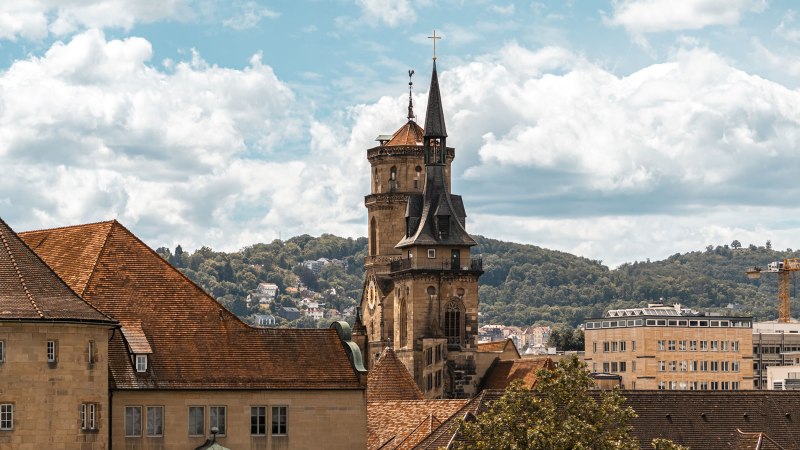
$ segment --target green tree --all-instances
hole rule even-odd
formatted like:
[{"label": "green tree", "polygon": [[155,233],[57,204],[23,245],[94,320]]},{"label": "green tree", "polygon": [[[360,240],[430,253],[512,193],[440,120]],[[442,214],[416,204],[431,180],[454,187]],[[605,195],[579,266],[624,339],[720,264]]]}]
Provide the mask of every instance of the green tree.
[{"label": "green tree", "polygon": [[651,444],[654,450],[689,450],[689,447],[683,446],[675,443],[669,440],[661,438],[654,438]]},{"label": "green tree", "polygon": [[734,240],[731,244],[731,248],[738,249],[742,247],[742,245],[739,240]]},{"label": "green tree", "polygon": [[589,450],[620,449],[639,449],[638,443],[631,433],[630,420],[636,416],[632,408],[623,405],[624,399],[617,390],[599,392],[599,396],[588,395],[594,384],[583,363],[575,356],[562,360],[556,370],[541,369],[537,374],[538,381],[531,390],[519,382],[512,383],[503,396],[492,404],[488,411],[462,423],[461,437],[470,445],[461,448],[516,450],[521,449],[550,449],[554,450],[581,449]]}]

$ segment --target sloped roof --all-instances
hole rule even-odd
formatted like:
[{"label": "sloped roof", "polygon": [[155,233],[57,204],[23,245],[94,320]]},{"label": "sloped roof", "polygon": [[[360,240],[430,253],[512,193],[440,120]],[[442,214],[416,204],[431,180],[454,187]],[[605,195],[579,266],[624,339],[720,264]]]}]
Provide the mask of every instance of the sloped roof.
[{"label": "sloped roof", "polygon": [[519,352],[514,343],[513,339],[509,338],[504,340],[488,342],[478,343],[477,351],[481,353],[501,353],[508,350],[512,350],[516,354],[516,358],[521,358]]},{"label": "sloped roof", "polygon": [[384,146],[422,146],[423,143],[424,131],[415,121],[410,120],[401,127],[393,134],[391,139]]},{"label": "sloped roof", "polygon": [[12,320],[80,321],[113,324],[114,320],[103,314],[81,298],[38,257],[2,219],[0,219],[0,320]]},{"label": "sloped roof", "polygon": [[434,59],[431,80],[429,91],[425,122],[425,137],[447,137],[446,127],[445,122],[438,80],[438,75],[436,66],[436,62]]},{"label": "sloped roof", "polygon": [[415,446],[414,449],[437,450],[444,448],[451,448],[452,443],[458,439],[458,433],[460,426],[460,421],[471,415],[476,416],[488,410],[491,403],[499,398],[503,395],[504,391],[490,390],[484,390],[467,403]]},{"label": "sloped roof", "polygon": [[537,372],[541,369],[552,369],[556,367],[550,358],[545,359],[526,359],[504,360],[495,360],[488,370],[482,382],[482,389],[506,389],[511,382],[515,380],[522,380],[525,386],[530,388],[536,384],[537,378]]},{"label": "sloped roof", "polygon": [[372,370],[369,371],[367,385],[367,402],[377,401],[400,400],[422,400],[424,397],[412,376],[408,371],[403,363],[399,359],[392,348],[387,347],[382,353],[376,362]]},{"label": "sloped roof", "polygon": [[367,403],[368,449],[388,449],[411,448],[433,431],[444,421],[466,404],[467,400],[395,400],[391,401],[375,401]]},{"label": "sloped roof", "polygon": [[250,327],[228,311],[116,221],[102,223],[28,232],[19,234],[43,259],[70,283],[73,289],[83,293],[84,299],[103,312],[125,324],[141,322],[140,329],[153,351],[147,373],[135,373],[122,333],[116,333],[109,345],[112,382],[117,389],[164,388],[184,389],[231,388],[304,389],[360,389],[358,378],[334,329],[262,329]]}]

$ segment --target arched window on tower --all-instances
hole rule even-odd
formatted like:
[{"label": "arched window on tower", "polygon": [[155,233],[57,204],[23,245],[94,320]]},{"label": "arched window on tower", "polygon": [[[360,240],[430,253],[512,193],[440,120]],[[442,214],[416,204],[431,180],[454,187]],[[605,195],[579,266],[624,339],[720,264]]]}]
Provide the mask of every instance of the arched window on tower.
[{"label": "arched window on tower", "polygon": [[393,165],[390,170],[390,192],[392,192],[396,191],[398,187],[397,184],[397,168]]},{"label": "arched window on tower", "polygon": [[370,233],[369,238],[370,252],[370,256],[377,256],[377,223],[375,217],[373,217],[370,222]]},{"label": "arched window on tower", "polygon": [[460,300],[454,299],[447,303],[445,310],[444,325],[444,331],[449,345],[462,345],[463,341],[463,331],[464,327],[463,312],[463,308]]},{"label": "arched window on tower", "polygon": [[400,303],[400,307],[399,314],[400,314],[399,321],[399,329],[400,333],[399,340],[399,347],[401,348],[407,346],[407,304],[405,298],[403,298]]}]

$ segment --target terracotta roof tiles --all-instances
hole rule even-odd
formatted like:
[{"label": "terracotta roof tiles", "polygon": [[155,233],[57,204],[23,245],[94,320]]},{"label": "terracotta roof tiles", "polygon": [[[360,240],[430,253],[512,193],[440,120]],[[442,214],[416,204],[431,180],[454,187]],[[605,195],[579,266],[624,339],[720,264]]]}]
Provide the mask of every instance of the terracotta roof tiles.
[{"label": "terracotta roof tiles", "polygon": [[114,385],[119,389],[160,388],[189,389],[226,388],[323,389],[361,389],[358,377],[335,330],[259,329],[246,325],[148,247],[117,221],[30,232],[20,234],[57,273],[69,281],[75,290],[83,291],[83,298],[101,311],[125,324],[140,323],[132,334],[133,346],[140,345],[143,335],[153,351],[147,373],[134,373],[123,334],[117,332],[110,345],[110,370]]},{"label": "terracotta roof tiles", "polygon": [[394,133],[392,137],[384,146],[422,146],[424,131],[416,122],[410,120]]},{"label": "terracotta roof tiles", "polygon": [[525,386],[530,388],[534,386],[537,380],[537,372],[541,369],[552,369],[556,367],[550,358],[545,359],[535,359],[496,360],[488,370],[482,382],[482,389],[506,389],[511,382],[515,380],[522,380]]},{"label": "terracotta roof tiles", "polygon": [[464,406],[468,400],[396,400],[392,401],[367,402],[368,432],[368,449],[375,449],[380,448],[387,449],[412,448],[440,425],[444,421]]},{"label": "terracotta roof tiles", "polygon": [[367,402],[394,400],[421,400],[424,398],[422,393],[411,375],[403,364],[399,359],[392,348],[387,347],[382,353],[376,362],[374,367],[369,371],[367,385]]}]

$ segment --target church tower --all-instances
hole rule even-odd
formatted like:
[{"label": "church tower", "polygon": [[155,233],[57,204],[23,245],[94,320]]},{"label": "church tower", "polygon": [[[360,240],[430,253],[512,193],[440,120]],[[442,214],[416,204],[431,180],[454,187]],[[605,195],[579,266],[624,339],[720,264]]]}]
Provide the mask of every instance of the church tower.
[{"label": "church tower", "polygon": [[434,57],[424,130],[416,124],[410,95],[408,121],[393,136],[379,136],[380,145],[367,151],[372,172],[371,193],[364,199],[368,209],[369,251],[365,261],[366,276],[361,305],[363,319],[356,327],[366,334],[365,352],[368,368],[372,367],[380,352],[389,345],[403,363],[427,398],[465,398],[475,394],[478,381],[475,371],[475,357],[477,349],[478,278],[482,273],[481,260],[471,256],[471,249],[476,243],[465,230],[466,214],[461,197],[450,193],[450,167],[456,151],[446,145],[447,135]]}]

